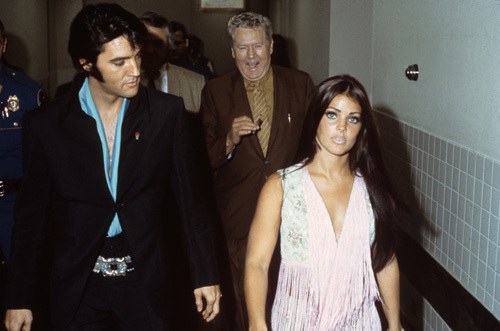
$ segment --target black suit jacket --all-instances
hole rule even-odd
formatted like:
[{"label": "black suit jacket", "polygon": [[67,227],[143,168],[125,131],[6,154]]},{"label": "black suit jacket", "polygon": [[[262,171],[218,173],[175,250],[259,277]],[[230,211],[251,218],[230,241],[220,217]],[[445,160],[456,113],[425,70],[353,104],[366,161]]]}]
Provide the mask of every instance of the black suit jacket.
[{"label": "black suit jacket", "polygon": [[168,202],[173,192],[181,213],[188,251],[194,288],[216,284],[215,266],[207,218],[194,169],[194,159],[181,98],[140,86],[138,95],[132,98],[123,121],[120,159],[118,174],[117,199],[114,203],[106,182],[101,144],[97,131],[95,120],[81,110],[78,93],[83,81],[80,77],[75,83],[72,93],[68,97],[30,113],[25,119],[24,142],[24,179],[15,208],[15,223],[13,233],[12,258],[9,275],[7,308],[32,308],[41,251],[44,244],[49,206],[53,203],[57,224],[51,280],[51,312],[53,323],[63,326],[69,323],[76,310],[110,224],[116,211],[129,246],[132,259],[143,287],[154,308],[163,316],[169,301],[166,282],[168,275],[165,246],[165,226],[172,220]]},{"label": "black suit jacket", "polygon": [[257,135],[244,136],[234,151],[232,158],[226,159],[226,135],[231,129],[234,118],[245,115],[252,118],[251,110],[244,85],[244,80],[238,70],[207,82],[202,92],[201,114],[205,133],[206,143],[211,165],[214,170],[214,186],[222,221],[227,237],[231,239],[240,239],[247,236],[255,210],[260,191],[267,177],[274,172],[291,164],[296,155],[304,119],[315,86],[307,73],[292,69],[273,66],[274,104],[272,125],[267,153],[264,157]]}]

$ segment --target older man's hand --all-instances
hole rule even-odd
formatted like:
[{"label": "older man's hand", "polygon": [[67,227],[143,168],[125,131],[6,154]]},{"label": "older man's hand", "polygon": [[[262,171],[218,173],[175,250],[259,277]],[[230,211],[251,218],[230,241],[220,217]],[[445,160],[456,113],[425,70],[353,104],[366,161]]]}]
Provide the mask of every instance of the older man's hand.
[{"label": "older man's hand", "polygon": [[[221,294],[219,285],[215,285],[213,286],[209,286],[198,288],[194,290],[195,301],[197,309],[197,311],[202,313],[202,316],[206,322],[212,321],[220,311],[220,300]],[[204,305],[204,300],[205,302],[205,308]]]},{"label": "older man's hand", "polygon": [[226,141],[226,147],[231,147],[239,144],[241,140],[241,137],[248,135],[255,132],[260,127],[254,123],[250,117],[246,116],[241,116],[234,119],[232,125],[231,131],[228,133]]},{"label": "older man's hand", "polygon": [[8,331],[27,331],[31,330],[31,326],[33,319],[32,311],[27,309],[13,309],[11,310],[7,310],[5,318],[5,326]]}]

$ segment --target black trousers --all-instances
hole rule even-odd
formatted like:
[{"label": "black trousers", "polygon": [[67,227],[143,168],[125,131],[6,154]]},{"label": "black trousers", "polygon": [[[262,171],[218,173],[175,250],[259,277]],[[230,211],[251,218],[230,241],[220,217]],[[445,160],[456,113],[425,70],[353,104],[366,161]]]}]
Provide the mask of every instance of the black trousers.
[{"label": "black trousers", "polygon": [[[133,272],[124,277],[109,277],[105,278],[100,275],[93,275],[86,289],[82,301],[72,322],[68,327],[60,331],[113,330],[137,330],[152,331],[169,330],[165,321],[155,314],[144,293],[137,278],[133,276]],[[97,279],[99,277],[104,279]]]},{"label": "black trousers", "polygon": [[[117,330],[138,331],[161,331],[169,329],[166,320],[166,316],[159,317],[152,308],[148,300],[135,271],[130,271],[124,276],[111,276],[105,277],[100,274],[92,272],[77,312],[68,328],[60,329],[60,331],[92,330],[113,331]],[[122,234],[115,237],[106,239],[100,253],[103,257],[122,257],[128,255],[128,250],[124,236]]]}]

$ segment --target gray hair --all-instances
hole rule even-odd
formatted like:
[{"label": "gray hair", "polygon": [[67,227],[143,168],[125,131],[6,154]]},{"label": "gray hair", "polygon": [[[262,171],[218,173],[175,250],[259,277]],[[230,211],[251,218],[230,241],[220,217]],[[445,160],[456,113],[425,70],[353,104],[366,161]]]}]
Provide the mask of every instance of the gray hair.
[{"label": "gray hair", "polygon": [[229,19],[227,27],[227,32],[231,46],[233,45],[234,39],[235,30],[238,28],[242,28],[255,29],[262,28],[264,32],[266,41],[269,45],[272,40],[272,26],[270,20],[265,16],[252,12],[245,12],[234,16]]}]

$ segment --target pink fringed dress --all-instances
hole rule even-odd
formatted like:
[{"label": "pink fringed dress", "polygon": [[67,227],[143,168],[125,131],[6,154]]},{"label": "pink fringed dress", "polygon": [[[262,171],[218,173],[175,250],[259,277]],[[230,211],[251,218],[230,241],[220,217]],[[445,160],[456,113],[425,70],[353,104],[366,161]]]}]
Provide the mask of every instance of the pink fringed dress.
[{"label": "pink fringed dress", "polygon": [[276,331],[289,330],[319,331],[336,330],[381,330],[380,320],[374,302],[380,300],[379,293],[371,265],[370,246],[374,236],[374,216],[364,181],[360,176],[356,176],[351,193],[343,224],[342,232],[337,243],[331,220],[327,209],[309,174],[307,167],[300,168],[303,164],[298,164],[280,171],[284,192],[281,213],[282,220],[280,230],[282,260],[280,267],[278,286],[272,311],[272,329]]}]

